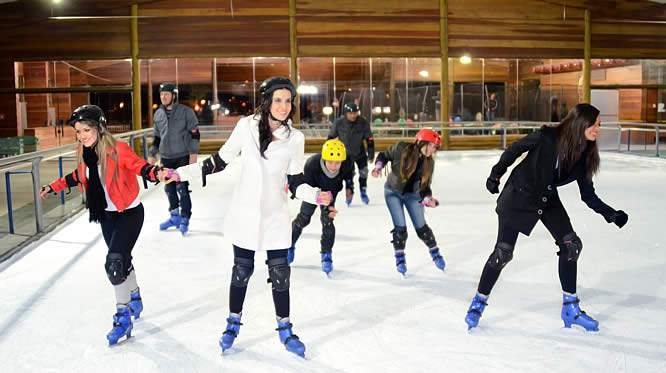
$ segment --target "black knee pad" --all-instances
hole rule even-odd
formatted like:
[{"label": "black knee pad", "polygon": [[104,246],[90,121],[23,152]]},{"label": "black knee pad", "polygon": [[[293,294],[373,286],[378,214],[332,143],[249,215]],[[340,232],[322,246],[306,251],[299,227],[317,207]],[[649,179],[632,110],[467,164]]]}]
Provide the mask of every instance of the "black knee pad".
[{"label": "black knee pad", "polygon": [[394,229],[390,232],[393,234],[393,238],[392,242],[395,250],[404,250],[404,249],[406,245],[406,240],[408,236],[407,232],[406,227],[394,227]]},{"label": "black knee pad", "polygon": [[254,268],[254,264],[253,260],[249,259],[236,257],[234,260],[234,265],[232,269],[232,275],[231,284],[236,287],[247,287],[250,278],[253,273]]},{"label": "black knee pad", "polygon": [[566,255],[567,260],[572,261],[577,261],[580,254],[582,250],[583,246],[582,242],[575,232],[571,232],[563,237],[561,242],[557,245],[561,248],[557,255]]},{"label": "black knee pad", "polygon": [[272,287],[274,291],[280,292],[287,291],[290,286],[289,278],[290,280],[290,268],[286,257],[280,257],[272,259],[265,261],[268,266],[269,277],[268,282],[272,283]]},{"label": "black knee pad", "polygon": [[335,219],[328,216],[329,211],[325,209],[322,209],[320,219],[323,228],[325,229],[329,227],[333,226],[333,221]]},{"label": "black knee pad", "polygon": [[436,240],[435,239],[434,234],[429,226],[427,224],[420,228],[421,229],[416,230],[417,235],[429,248],[433,248],[437,246]]},{"label": "black knee pad", "polygon": [[498,242],[495,247],[488,260],[488,264],[492,267],[496,269],[501,270],[506,264],[512,260],[514,247],[513,246],[503,242]]},{"label": "black knee pad", "polygon": [[105,269],[106,273],[112,285],[119,285],[125,281],[129,272],[129,269],[123,256],[123,255],[116,253],[110,253],[106,256]]},{"label": "black knee pad", "polygon": [[366,179],[368,178],[369,170],[367,165],[362,166],[364,167],[359,168],[359,178]]},{"label": "black knee pad", "polygon": [[185,181],[183,182],[177,182],[176,185],[176,189],[179,195],[181,196],[189,194],[189,182]]},{"label": "black knee pad", "polygon": [[296,217],[293,222],[294,225],[300,228],[304,228],[305,227],[309,224],[311,220],[311,216],[309,216],[299,212],[299,213]]}]

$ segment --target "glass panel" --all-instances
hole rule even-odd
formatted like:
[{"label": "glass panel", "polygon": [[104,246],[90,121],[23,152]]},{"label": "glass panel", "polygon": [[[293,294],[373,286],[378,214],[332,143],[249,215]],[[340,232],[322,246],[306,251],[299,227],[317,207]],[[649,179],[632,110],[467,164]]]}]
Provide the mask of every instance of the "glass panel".
[{"label": "glass panel", "polygon": [[89,61],[67,61],[15,62],[15,68],[17,75],[16,88],[53,88],[91,86],[131,85],[131,60],[91,60]]}]

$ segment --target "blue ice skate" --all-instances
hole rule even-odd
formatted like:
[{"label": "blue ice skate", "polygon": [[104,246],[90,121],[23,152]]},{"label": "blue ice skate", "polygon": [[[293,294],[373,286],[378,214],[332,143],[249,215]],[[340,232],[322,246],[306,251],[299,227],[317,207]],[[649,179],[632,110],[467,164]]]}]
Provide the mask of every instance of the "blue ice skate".
[{"label": "blue ice skate", "polygon": [[327,275],[331,272],[333,268],[332,261],[332,253],[328,252],[330,253],[321,253],[321,261],[322,269]]},{"label": "blue ice skate", "polygon": [[403,250],[395,250],[395,254],[397,270],[400,273],[404,276],[406,272],[406,267],[405,254]]},{"label": "blue ice skate", "polygon": [[130,313],[134,318],[134,319],[138,319],[140,318],[140,314],[143,310],[143,306],[139,288],[137,288],[136,291],[131,293],[130,297],[131,297],[129,305]]},{"label": "blue ice skate", "polygon": [[466,316],[465,321],[468,325],[468,329],[471,329],[477,326],[480,318],[485,308],[487,299],[481,296],[477,293],[474,298],[469,308]]},{"label": "blue ice skate", "polygon": [[295,253],[295,246],[294,248],[293,246],[288,249],[287,261],[288,259],[288,264],[290,264],[294,261]]},{"label": "blue ice skate", "polygon": [[369,199],[366,192],[367,188],[366,187],[362,187],[360,188],[361,198],[364,204],[368,205],[369,203]]},{"label": "blue ice skate", "polygon": [[130,313],[129,307],[123,307],[121,308],[117,308],[117,312],[113,318],[113,327],[111,331],[107,334],[107,338],[109,345],[113,345],[117,343],[119,339],[126,335],[127,339],[131,338],[131,333],[133,326]]},{"label": "blue ice skate", "polygon": [[240,321],[242,315],[233,316],[237,314],[230,314],[227,320],[227,327],[219,341],[223,353],[227,349],[231,348],[235,340],[238,335],[240,327],[242,324]]},{"label": "blue ice skate", "polygon": [[179,215],[179,211],[177,208],[170,211],[170,218],[160,224],[160,230],[166,230],[171,227],[179,227],[181,220],[180,213]]},{"label": "blue ice skate", "polygon": [[278,328],[276,329],[279,333],[280,340],[285,346],[288,351],[305,358],[305,347],[298,337],[298,336],[292,333],[292,327],[293,325],[289,322],[289,318],[278,319]]},{"label": "blue ice skate", "polygon": [[588,331],[598,331],[598,322],[586,314],[585,311],[580,310],[579,305],[578,305],[580,301],[577,296],[572,296],[567,294],[563,294],[563,305],[561,313],[561,317],[566,328],[570,328],[572,324],[580,325]]},{"label": "blue ice skate", "polygon": [[431,256],[437,268],[441,270],[444,270],[445,266],[445,262],[444,260],[440,254],[439,249],[436,247],[429,250]]},{"label": "blue ice skate", "polygon": [[189,220],[189,218],[181,217],[180,221],[179,228],[180,231],[183,236],[188,232]]}]

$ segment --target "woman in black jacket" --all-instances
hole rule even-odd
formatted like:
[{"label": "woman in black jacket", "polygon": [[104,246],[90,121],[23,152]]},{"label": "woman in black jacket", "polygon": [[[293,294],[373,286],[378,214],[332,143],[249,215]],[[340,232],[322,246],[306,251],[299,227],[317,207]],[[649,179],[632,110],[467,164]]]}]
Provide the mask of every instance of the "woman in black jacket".
[{"label": "woman in black jacket", "polygon": [[430,185],[434,168],[434,156],[442,141],[438,133],[429,129],[423,129],[416,134],[415,143],[400,142],[393,145],[378,155],[372,175],[378,178],[381,174],[381,170],[389,161],[392,163],[391,170],[384,187],[386,201],[394,226],[392,231],[397,270],[404,275],[406,271],[406,266],[404,250],[406,245],[407,233],[404,209],[407,209],[418,237],[428,246],[432,258],[437,268],[444,270],[445,262],[441,256],[432,229],[425,223],[424,206],[437,207],[439,203],[432,196]]},{"label": "woman in black jacket", "polygon": [[620,228],[626,224],[628,217],[625,212],[615,210],[601,201],[594,191],[592,176],[598,172],[600,160],[596,139],[600,128],[599,110],[588,104],[578,104],[557,127],[544,127],[511,145],[502,155],[498,163],[492,168],[490,176],[486,182],[486,187],[492,194],[499,193],[499,179],[521,154],[528,152],[527,156],[512,172],[497,201],[496,211],[499,218],[498,236],[494,249],[485,265],[479,282],[478,291],[469,308],[465,320],[470,329],[476,327],[487,303],[487,299],[503,268],[513,257],[514,246],[520,233],[529,235],[539,219],[550,232],[559,248],[558,271],[563,292],[563,306],[561,316],[567,328],[574,324],[580,325],[589,331],[598,331],[598,322],[580,310],[576,293],[577,260],[583,247],[580,239],[574,231],[569,218],[558,196],[557,187],[576,181],[583,201],[593,210],[603,216],[608,223],[614,223]]}]

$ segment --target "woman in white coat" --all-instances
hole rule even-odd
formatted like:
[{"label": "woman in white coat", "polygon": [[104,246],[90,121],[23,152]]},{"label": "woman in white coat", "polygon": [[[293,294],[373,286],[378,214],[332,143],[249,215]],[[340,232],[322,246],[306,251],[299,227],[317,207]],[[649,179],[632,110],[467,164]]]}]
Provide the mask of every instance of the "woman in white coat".
[{"label": "woman in white coat", "polygon": [[240,155],[241,163],[241,172],[225,222],[225,237],[230,237],[234,251],[234,263],[229,295],[230,314],[227,320],[227,327],[219,342],[223,352],[231,347],[239,331],[242,308],[249,280],[254,270],[254,251],[266,251],[268,269],[277,319],[280,339],[288,351],[304,356],[305,347],[298,337],[291,332],[292,325],[289,320],[289,288],[290,268],[287,261],[287,253],[291,243],[291,222],[287,205],[288,195],[284,192],[286,182],[292,195],[309,203],[327,205],[331,202],[330,192],[323,192],[304,183],[303,171],[304,163],[304,135],[290,125],[295,106],[296,89],[290,80],[282,77],[273,77],[265,80],[260,87],[261,103],[255,114],[239,120],[229,139],[217,153],[200,163],[162,172],[171,181],[189,181],[201,176],[205,187],[206,175],[221,171],[235,158]]}]

